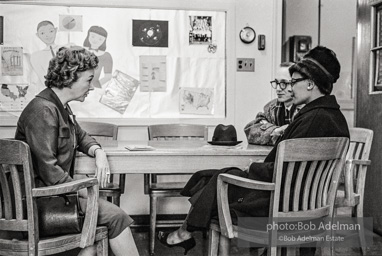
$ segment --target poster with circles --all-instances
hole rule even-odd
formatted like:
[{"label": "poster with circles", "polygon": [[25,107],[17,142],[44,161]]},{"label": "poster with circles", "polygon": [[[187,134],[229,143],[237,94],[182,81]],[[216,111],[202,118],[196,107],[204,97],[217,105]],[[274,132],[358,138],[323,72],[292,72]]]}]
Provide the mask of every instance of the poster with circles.
[{"label": "poster with circles", "polygon": [[82,15],[59,15],[59,31],[73,31],[71,32],[77,31],[81,32],[82,30]]}]

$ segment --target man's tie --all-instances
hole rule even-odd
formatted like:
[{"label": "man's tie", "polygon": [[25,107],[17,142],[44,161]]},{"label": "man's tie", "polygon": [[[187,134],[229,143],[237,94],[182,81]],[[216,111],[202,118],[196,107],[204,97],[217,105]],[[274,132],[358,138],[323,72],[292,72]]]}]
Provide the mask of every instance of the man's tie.
[{"label": "man's tie", "polygon": [[52,56],[55,57],[55,53],[54,52],[52,46],[49,46],[51,51]]}]

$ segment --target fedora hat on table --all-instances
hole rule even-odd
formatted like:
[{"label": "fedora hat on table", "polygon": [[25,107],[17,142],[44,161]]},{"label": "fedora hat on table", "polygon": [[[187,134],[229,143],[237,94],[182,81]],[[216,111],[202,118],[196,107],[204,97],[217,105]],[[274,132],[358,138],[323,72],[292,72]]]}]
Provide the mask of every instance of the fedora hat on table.
[{"label": "fedora hat on table", "polygon": [[216,145],[229,146],[233,146],[238,144],[242,142],[243,141],[237,141],[237,135],[235,127],[232,125],[227,125],[219,124],[215,129],[213,134],[212,141],[208,141],[209,144]]}]

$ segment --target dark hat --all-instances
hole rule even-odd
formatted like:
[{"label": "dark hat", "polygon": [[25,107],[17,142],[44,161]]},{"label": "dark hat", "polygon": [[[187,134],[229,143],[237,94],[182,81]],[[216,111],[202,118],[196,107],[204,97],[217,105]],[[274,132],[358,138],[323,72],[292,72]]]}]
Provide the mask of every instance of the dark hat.
[{"label": "dark hat", "polygon": [[236,145],[242,142],[243,141],[237,141],[237,135],[235,127],[232,125],[228,125],[226,126],[222,124],[220,124],[215,127],[214,134],[213,133],[212,141],[207,142],[213,145],[218,145],[231,146]]},{"label": "dark hat", "polygon": [[330,94],[333,88],[333,84],[339,79],[341,67],[335,53],[331,50],[323,46],[317,46],[304,55],[302,59],[288,69],[291,75],[295,72],[297,72],[304,76],[305,76],[312,80],[318,87],[322,93],[326,94]]}]

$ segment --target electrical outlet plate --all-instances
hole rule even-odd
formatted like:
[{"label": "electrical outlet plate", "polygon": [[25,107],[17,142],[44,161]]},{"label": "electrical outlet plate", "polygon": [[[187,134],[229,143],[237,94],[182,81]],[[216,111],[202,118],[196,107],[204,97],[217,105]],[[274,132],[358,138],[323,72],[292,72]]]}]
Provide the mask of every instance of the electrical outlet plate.
[{"label": "electrical outlet plate", "polygon": [[255,68],[255,59],[253,58],[237,58],[237,71],[240,72],[253,72],[255,71],[254,66]]}]

